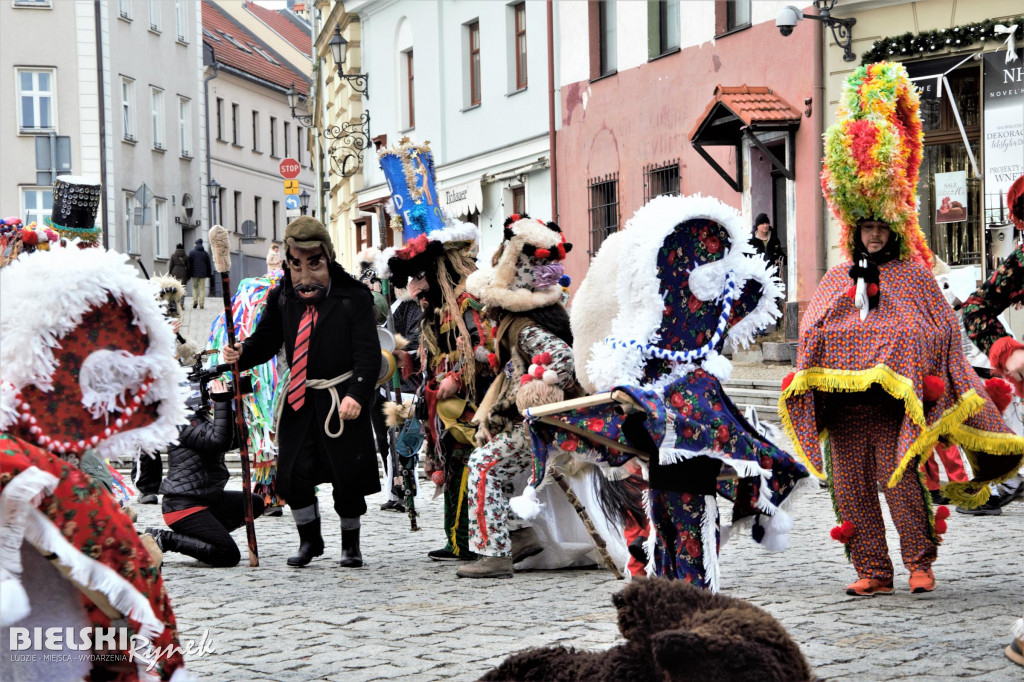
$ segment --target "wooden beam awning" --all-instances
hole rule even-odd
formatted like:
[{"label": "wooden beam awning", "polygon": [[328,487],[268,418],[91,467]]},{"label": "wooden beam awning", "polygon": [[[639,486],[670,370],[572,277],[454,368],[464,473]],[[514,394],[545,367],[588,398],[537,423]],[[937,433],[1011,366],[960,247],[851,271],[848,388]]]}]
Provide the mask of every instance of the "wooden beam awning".
[{"label": "wooden beam awning", "polygon": [[[786,131],[789,135],[788,143],[792,144],[792,132],[798,128],[802,114],[769,88],[762,86],[746,86],[731,87],[719,85],[715,89],[714,97],[707,107],[690,135],[690,141],[694,148],[735,191],[742,192],[742,141],[745,137],[770,160],[773,166],[788,179],[793,180],[795,175],[792,165],[793,154],[789,154],[791,162],[789,166],[770,151],[757,134],[765,132]],[[734,173],[730,174],[704,148],[711,146],[734,147],[737,161]]]}]

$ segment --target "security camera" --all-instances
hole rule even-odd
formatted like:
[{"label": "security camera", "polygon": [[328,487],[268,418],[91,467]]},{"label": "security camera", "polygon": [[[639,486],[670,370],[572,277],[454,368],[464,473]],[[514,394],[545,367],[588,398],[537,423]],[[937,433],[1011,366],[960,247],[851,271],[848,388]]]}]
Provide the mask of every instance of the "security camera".
[{"label": "security camera", "polygon": [[793,6],[786,6],[777,14],[776,25],[783,37],[790,36],[798,22],[804,18],[803,12],[799,9]]}]

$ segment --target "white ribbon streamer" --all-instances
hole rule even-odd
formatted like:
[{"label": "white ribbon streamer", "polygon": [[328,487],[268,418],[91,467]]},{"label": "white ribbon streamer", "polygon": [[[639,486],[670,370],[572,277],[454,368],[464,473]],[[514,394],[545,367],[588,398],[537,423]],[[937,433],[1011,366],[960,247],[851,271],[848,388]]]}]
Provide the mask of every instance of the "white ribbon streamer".
[{"label": "white ribbon streamer", "polygon": [[1008,35],[1005,41],[1006,49],[1005,63],[1009,64],[1017,59],[1015,40],[1015,34],[1018,27],[1018,23],[1008,27],[1002,24],[997,24],[993,29],[995,35]]}]

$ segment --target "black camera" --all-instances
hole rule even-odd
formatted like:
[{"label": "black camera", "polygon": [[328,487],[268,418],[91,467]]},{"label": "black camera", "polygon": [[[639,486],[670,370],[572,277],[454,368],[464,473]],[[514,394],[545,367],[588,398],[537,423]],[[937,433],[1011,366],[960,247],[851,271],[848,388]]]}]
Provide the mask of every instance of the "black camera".
[{"label": "black camera", "polygon": [[[223,363],[207,368],[203,366],[205,357],[216,354],[220,351],[212,350],[207,350],[196,354],[188,379],[191,385],[199,390],[200,398],[200,409],[206,406],[209,400],[228,402],[234,399],[235,389],[232,382],[227,382],[227,393],[209,394],[208,383],[220,377],[225,373],[231,371],[233,367],[231,363]],[[250,375],[240,377],[240,391],[242,395],[252,394],[253,390],[252,379]]]}]

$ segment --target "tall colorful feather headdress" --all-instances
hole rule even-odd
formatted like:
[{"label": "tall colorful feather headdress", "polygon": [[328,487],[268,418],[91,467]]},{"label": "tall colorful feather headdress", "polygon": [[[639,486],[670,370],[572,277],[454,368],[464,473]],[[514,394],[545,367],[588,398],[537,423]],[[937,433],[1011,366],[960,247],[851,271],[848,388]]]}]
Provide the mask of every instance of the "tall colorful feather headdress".
[{"label": "tall colorful feather headdress", "polygon": [[892,62],[880,62],[860,67],[846,79],[841,97],[836,122],[824,133],[825,156],[821,179],[823,192],[833,215],[841,227],[841,246],[848,257],[853,258],[857,220],[883,220],[901,239],[899,259],[910,258],[930,267],[933,256],[918,222],[916,189],[922,156],[923,134],[919,113],[919,97],[903,65]]}]

